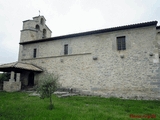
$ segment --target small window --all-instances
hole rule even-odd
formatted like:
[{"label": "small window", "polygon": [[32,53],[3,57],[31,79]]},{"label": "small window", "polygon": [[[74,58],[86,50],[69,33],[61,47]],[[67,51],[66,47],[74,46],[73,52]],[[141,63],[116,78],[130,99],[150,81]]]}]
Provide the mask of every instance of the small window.
[{"label": "small window", "polygon": [[33,58],[36,58],[37,53],[37,49],[35,48],[33,51]]},{"label": "small window", "polygon": [[42,17],[40,22],[43,26],[44,21]]},{"label": "small window", "polygon": [[36,30],[40,30],[40,29],[39,25],[36,25],[35,29],[36,27]]},{"label": "small window", "polygon": [[125,36],[120,36],[122,37],[117,37],[117,50],[126,50],[126,45]]},{"label": "small window", "polygon": [[67,55],[68,53],[68,44],[65,44],[64,47],[64,55]]},{"label": "small window", "polygon": [[42,38],[46,38],[46,29],[43,29],[43,34]]}]

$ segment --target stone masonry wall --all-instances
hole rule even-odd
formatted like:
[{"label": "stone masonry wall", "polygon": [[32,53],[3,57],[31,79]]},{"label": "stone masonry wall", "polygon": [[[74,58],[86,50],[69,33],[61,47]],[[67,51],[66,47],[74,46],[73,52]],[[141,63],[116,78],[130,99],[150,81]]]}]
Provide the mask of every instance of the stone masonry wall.
[{"label": "stone masonry wall", "polygon": [[3,90],[9,92],[13,92],[21,90],[21,82],[9,81],[4,81],[3,88]]},{"label": "stone masonry wall", "polygon": [[[156,26],[151,26],[149,27],[139,28],[105,33],[64,39],[38,43],[24,45],[22,53],[23,54],[22,59],[23,62],[30,63],[34,64],[40,67],[46,72],[54,73],[59,74],[62,87],[78,89],[89,94],[120,97],[127,98],[141,97],[142,98],[160,98],[160,77],[159,73],[160,71],[159,56],[158,59],[155,55],[156,53],[155,48],[154,41],[156,41]],[[116,37],[120,36],[126,36],[126,50],[122,51],[117,51]],[[68,44],[69,48],[69,54],[64,56],[64,44]],[[33,49],[37,47],[37,58],[33,58]],[[37,82],[39,78],[37,74],[36,80]],[[125,58],[121,58],[122,55]],[[92,58],[98,58],[96,60]]]}]

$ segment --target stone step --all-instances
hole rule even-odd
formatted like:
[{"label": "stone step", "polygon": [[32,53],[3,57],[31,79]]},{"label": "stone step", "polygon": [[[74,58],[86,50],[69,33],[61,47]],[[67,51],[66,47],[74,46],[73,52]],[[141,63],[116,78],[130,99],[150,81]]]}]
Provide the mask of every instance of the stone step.
[{"label": "stone step", "polygon": [[33,92],[28,95],[30,96],[39,96],[40,98],[40,94],[36,92]]},{"label": "stone step", "polygon": [[53,93],[56,95],[62,95],[70,93],[68,92],[63,92],[57,91]]},{"label": "stone step", "polygon": [[64,97],[76,96],[78,94],[71,93],[67,93],[69,94],[58,95],[58,97],[61,97],[59,98]]}]

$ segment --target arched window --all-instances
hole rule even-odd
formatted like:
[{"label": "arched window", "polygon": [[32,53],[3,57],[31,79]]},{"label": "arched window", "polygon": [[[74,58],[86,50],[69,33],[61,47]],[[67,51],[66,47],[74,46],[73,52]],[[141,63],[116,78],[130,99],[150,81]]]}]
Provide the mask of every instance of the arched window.
[{"label": "arched window", "polygon": [[43,38],[46,38],[46,29],[43,29]]},{"label": "arched window", "polygon": [[44,21],[42,17],[40,22],[43,26],[44,22]]},{"label": "arched window", "polygon": [[39,25],[36,25],[35,29],[36,27],[36,30],[40,30],[40,29]]}]

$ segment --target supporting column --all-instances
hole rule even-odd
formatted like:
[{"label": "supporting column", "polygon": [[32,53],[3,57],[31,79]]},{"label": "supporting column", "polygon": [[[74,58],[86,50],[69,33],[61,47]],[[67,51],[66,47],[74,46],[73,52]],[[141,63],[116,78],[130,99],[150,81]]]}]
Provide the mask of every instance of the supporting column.
[{"label": "supporting column", "polygon": [[14,70],[13,72],[12,70],[11,75],[9,81],[4,81],[3,88],[4,91],[12,92],[21,90],[21,84],[20,77],[20,73],[17,73],[16,76],[17,74],[16,78],[16,82],[14,78],[15,74]]},{"label": "supporting column", "polygon": [[15,73],[14,71],[11,71],[11,73],[9,81],[15,82],[15,81],[14,77]]},{"label": "supporting column", "polygon": [[16,76],[16,82],[20,82],[20,73],[17,73]]}]

